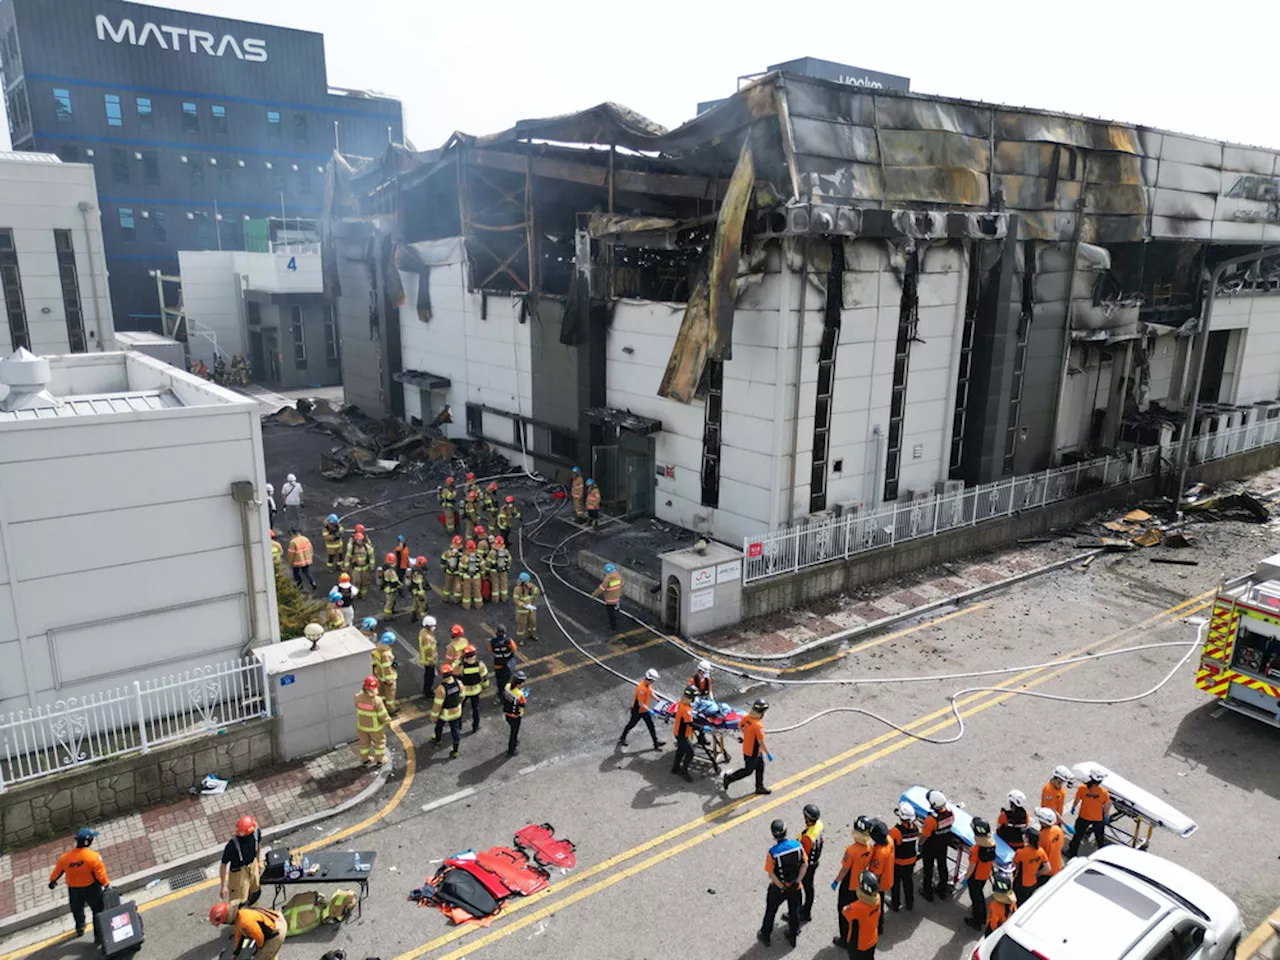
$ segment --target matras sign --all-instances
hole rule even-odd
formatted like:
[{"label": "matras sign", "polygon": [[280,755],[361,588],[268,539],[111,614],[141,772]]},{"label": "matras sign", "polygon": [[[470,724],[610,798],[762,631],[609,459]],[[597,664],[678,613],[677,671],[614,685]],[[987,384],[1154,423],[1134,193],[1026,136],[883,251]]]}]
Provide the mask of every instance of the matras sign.
[{"label": "matras sign", "polygon": [[109,17],[99,14],[96,18],[96,31],[98,40],[141,47],[154,46],[160,49],[219,57],[230,55],[249,62],[265,62],[268,58],[265,40],[247,37],[239,40],[229,33],[218,37],[203,30],[144,22],[139,25],[129,19],[122,19],[114,26]]}]

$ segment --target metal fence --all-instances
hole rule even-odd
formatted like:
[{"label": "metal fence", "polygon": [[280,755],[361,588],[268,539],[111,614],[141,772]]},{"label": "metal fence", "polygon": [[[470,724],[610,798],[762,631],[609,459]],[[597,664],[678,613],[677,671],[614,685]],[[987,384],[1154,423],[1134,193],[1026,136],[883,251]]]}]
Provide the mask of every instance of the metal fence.
[{"label": "metal fence", "polygon": [[[751,583],[904,541],[933,535],[1030,510],[1107,487],[1133,482],[1159,474],[1162,457],[1168,458],[1175,449],[1152,446],[1131,450],[1122,456],[1111,456],[972,487],[951,495],[941,494],[885,506],[877,510],[807,522],[768,534],[744,539],[743,583]],[[1195,463],[1210,461],[1280,441],[1280,418],[1199,436],[1192,442],[1191,461]]]},{"label": "metal fence", "polygon": [[73,698],[0,716],[0,794],[7,785],[31,780],[109,758],[135,752],[146,753],[154,746],[189,737],[214,733],[236,723],[269,716],[270,704],[264,664],[254,656],[145,681],[80,698]]}]

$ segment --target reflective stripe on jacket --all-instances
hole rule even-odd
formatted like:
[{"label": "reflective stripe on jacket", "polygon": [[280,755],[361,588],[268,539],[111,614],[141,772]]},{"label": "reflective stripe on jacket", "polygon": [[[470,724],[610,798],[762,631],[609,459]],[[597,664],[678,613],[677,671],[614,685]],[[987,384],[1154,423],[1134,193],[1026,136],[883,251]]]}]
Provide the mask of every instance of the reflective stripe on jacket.
[{"label": "reflective stripe on jacket", "polygon": [[623,581],[621,576],[616,573],[606,574],[599,586],[605,603],[616,604],[620,602],[623,590]]},{"label": "reflective stripe on jacket", "polygon": [[355,703],[357,714],[357,730],[361,732],[374,733],[379,731],[391,721],[385,706],[380,697],[363,691],[355,696]]},{"label": "reflective stripe on jacket", "polygon": [[448,677],[437,688],[433,704],[432,719],[447,721],[461,719],[462,688],[455,678]]},{"label": "reflective stripe on jacket", "polygon": [[289,560],[292,566],[297,567],[310,566],[313,561],[313,548],[309,539],[300,534],[291,539],[288,551]]},{"label": "reflective stripe on jacket", "polygon": [[459,677],[464,697],[476,696],[480,694],[487,679],[489,671],[487,666],[477,659],[474,663],[463,660]]}]

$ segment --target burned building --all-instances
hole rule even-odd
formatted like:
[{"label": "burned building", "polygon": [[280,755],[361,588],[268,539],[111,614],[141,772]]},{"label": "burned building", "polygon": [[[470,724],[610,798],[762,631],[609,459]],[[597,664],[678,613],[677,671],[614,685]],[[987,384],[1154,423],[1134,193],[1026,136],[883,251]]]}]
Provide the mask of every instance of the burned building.
[{"label": "burned building", "polygon": [[325,227],[326,280],[337,299],[348,395],[368,411],[442,425],[449,436],[480,438],[532,467],[564,476],[575,462],[600,482],[607,502],[733,541],[822,512],[866,509],[1137,446],[1178,441],[1204,343],[1197,431],[1276,414],[1280,380],[1280,261],[1247,263],[1225,274],[1208,336],[1195,337],[1213,265],[1280,239],[1280,154],[1155,130],[1033,110],[858,88],[775,72],[762,77],[710,111],[670,132],[613,103],[568,116],[526,121],[491,136],[455,135],[439,149],[419,153],[398,147],[357,169],[333,162]]}]

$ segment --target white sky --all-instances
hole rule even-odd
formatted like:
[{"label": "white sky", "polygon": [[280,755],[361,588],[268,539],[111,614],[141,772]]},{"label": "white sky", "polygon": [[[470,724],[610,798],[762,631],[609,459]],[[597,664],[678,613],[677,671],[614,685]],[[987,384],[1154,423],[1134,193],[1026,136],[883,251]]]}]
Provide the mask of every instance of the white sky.
[{"label": "white sky", "polygon": [[407,135],[420,150],[440,145],[454,129],[479,134],[502,130],[518,119],[574,111],[607,100],[618,101],[669,127],[693,116],[695,103],[733,92],[736,76],[805,54],[910,77],[914,91],[1065,111],[1280,149],[1280,116],[1274,108],[1274,45],[1280,13],[1277,0],[1079,0],[1051,5],[1028,0],[832,2],[689,0],[469,0],[170,0],[165,6],[324,32],[330,84],[388,92],[404,101]]}]

